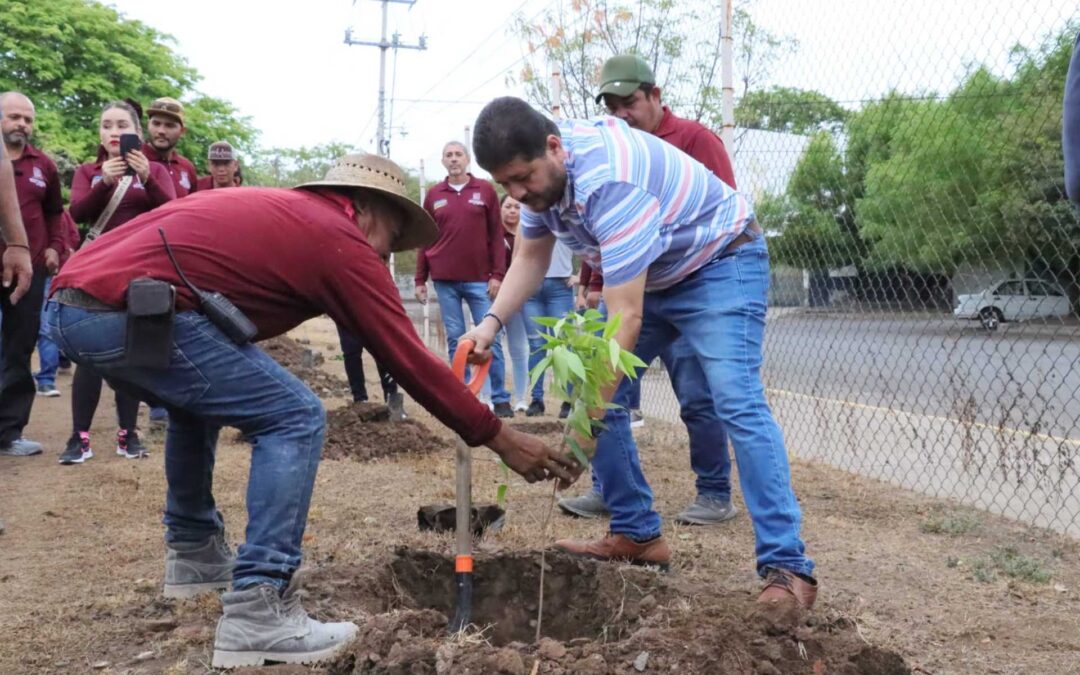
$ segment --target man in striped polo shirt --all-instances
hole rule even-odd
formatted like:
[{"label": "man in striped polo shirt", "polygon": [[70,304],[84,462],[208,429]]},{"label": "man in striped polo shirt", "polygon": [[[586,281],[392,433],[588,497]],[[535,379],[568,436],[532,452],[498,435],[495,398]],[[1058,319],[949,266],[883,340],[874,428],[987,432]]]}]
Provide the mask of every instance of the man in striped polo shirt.
[{"label": "man in striped polo shirt", "polygon": [[[476,340],[475,360],[486,360],[501,317],[513,315],[541,282],[557,238],[605,275],[604,300],[611,314],[623,316],[616,340],[647,363],[679,335],[688,340],[704,369],[720,415],[733,443],[743,493],[755,532],[758,573],[766,580],[759,602],[812,607],[818,588],[800,534],[801,513],[793,492],[784,440],[767,404],[760,376],[769,267],[765,242],[747,200],[702,165],[666,142],[615,119],[550,121],[519,98],[503,97],[488,103],[473,126],[475,159],[523,206],[519,252],[489,313],[470,335]],[[556,545],[570,553],[666,567],[671,557],[638,458],[625,407],[606,413],[606,429],[598,438],[594,462],[612,516],[609,536],[593,541],[561,540]],[[629,380],[623,380],[607,398],[624,407]]]}]

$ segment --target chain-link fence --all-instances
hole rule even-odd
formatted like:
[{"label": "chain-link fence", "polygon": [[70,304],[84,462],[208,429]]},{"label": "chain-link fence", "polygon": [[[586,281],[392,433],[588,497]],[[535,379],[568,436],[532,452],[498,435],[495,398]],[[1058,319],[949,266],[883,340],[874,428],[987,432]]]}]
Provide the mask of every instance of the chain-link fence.
[{"label": "chain-link fence", "polygon": [[[769,397],[793,455],[1080,536],[1080,326],[1075,315],[1080,295],[1080,219],[1064,195],[1061,144],[1062,91],[1069,58],[1080,22],[1074,4],[1043,0],[987,7],[979,3],[801,3],[798,9],[766,0],[749,6],[741,24],[770,38],[735,53],[738,97],[732,154],[739,190],[750,197],[770,243],[773,271],[763,373]],[[643,412],[648,416],[679,423],[678,405],[659,362],[643,378]],[[719,128],[719,106],[692,104],[684,87],[676,98],[710,125]],[[699,47],[719,32],[706,21],[683,37]],[[809,32],[840,27],[845,39],[809,39]],[[429,330],[431,348],[446,352],[437,318]],[[774,54],[768,69],[750,62],[771,44]],[[862,17],[866,13],[889,12],[888,22]],[[678,59],[666,62],[671,73],[680,69]],[[569,26],[588,31],[588,19]]]}]

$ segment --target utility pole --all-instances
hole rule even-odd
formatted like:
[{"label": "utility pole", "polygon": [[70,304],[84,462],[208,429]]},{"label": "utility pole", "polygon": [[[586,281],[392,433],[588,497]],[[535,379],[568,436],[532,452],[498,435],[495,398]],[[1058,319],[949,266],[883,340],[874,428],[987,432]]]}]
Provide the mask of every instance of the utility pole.
[{"label": "utility pole", "polygon": [[724,16],[722,30],[722,48],[721,52],[722,64],[722,121],[723,125],[721,138],[728,152],[734,155],[734,132],[735,122],[734,118],[733,47],[733,5],[732,0],[725,0]]},{"label": "utility pole", "polygon": [[380,71],[378,103],[377,153],[385,157],[389,157],[389,142],[387,138],[385,111],[386,61],[387,49],[403,49],[426,50],[427,46],[427,39],[425,35],[421,35],[417,44],[413,45],[401,43],[399,33],[394,33],[389,41],[387,37],[388,7],[391,3],[407,5],[411,8],[417,0],[379,0],[382,5],[381,25],[382,27],[380,41],[372,41],[354,40],[352,36],[352,28],[347,29],[345,33],[345,44],[351,46],[357,45],[378,47],[380,51]]}]

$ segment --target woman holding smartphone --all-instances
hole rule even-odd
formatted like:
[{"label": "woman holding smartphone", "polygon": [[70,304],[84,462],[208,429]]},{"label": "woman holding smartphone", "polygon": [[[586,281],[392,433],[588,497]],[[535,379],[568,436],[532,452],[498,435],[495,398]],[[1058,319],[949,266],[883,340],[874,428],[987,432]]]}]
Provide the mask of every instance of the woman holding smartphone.
[{"label": "woman holding smartphone", "polygon": [[[159,163],[151,163],[140,150],[142,133],[140,115],[132,105],[122,100],[105,105],[99,121],[100,144],[96,161],[81,165],[74,176],[71,191],[70,213],[76,221],[102,233],[112,230],[126,222],[175,198],[172,180],[165,167]],[[81,463],[93,456],[88,433],[101,395],[102,377],[93,370],[78,365],[73,378],[72,389],[73,433],[60,459],[61,464]],[[116,392],[116,403],[119,425],[116,454],[132,459],[147,456],[147,450],[139,439],[136,428],[139,400],[121,392]],[[106,213],[116,192],[122,189],[124,193],[111,214]]]}]

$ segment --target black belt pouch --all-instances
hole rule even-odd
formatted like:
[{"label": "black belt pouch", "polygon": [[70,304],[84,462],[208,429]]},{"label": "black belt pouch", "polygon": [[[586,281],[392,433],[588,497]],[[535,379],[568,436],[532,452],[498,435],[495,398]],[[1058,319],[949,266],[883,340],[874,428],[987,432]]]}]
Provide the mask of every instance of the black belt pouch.
[{"label": "black belt pouch", "polygon": [[175,288],[167,282],[144,277],[131,280],[127,290],[127,315],[125,349],[126,364],[130,367],[164,369],[169,366],[172,344],[175,307]]}]

